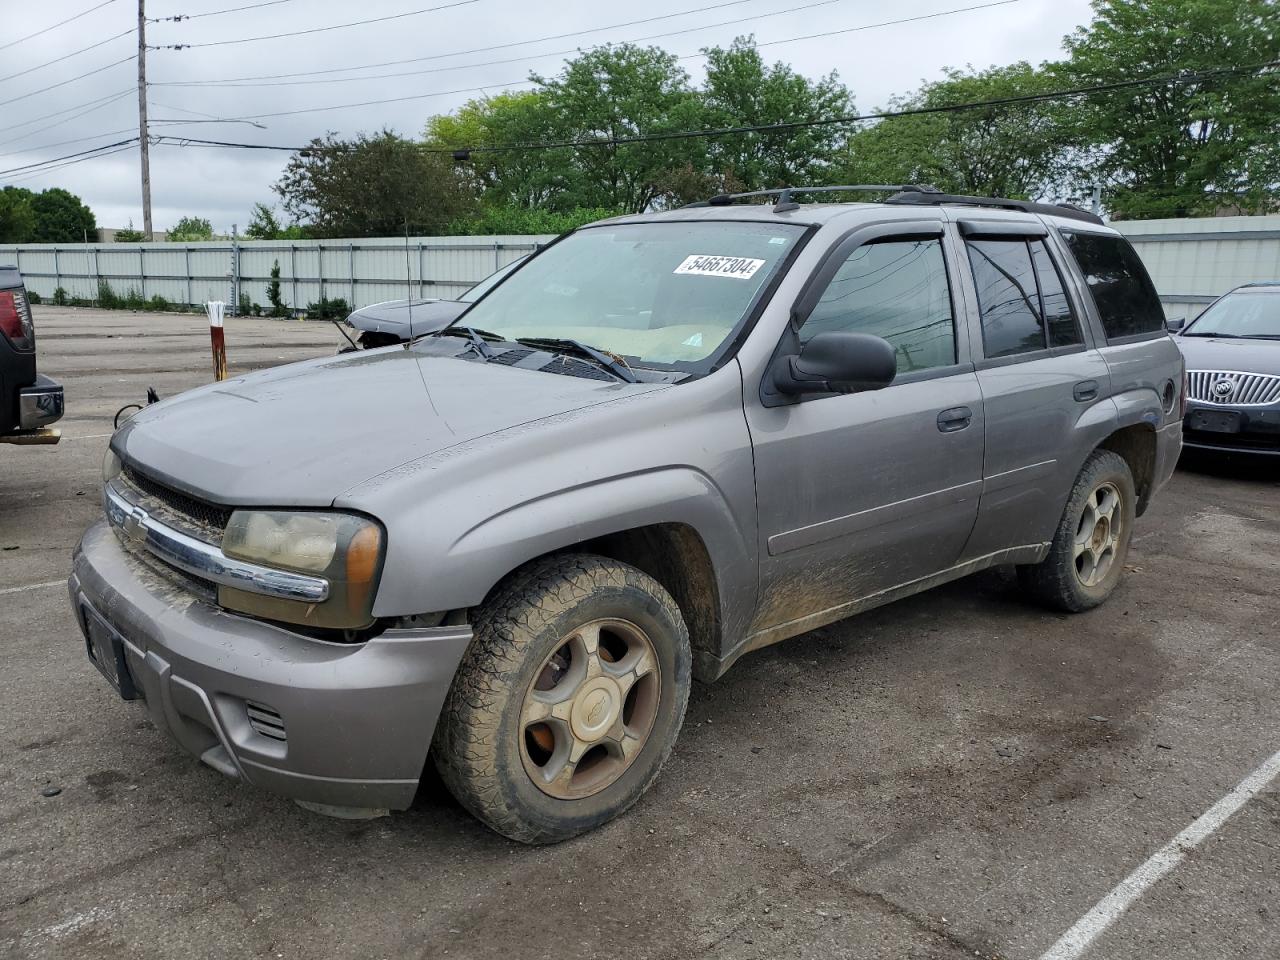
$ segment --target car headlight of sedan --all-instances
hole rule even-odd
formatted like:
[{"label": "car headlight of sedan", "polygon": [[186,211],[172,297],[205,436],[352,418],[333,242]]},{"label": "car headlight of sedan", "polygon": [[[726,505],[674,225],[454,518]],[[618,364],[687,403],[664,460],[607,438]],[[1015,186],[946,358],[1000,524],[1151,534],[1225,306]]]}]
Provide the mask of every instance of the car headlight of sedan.
[{"label": "car headlight of sedan", "polygon": [[104,485],[112,480],[119,476],[122,471],[122,463],[118,455],[109,446],[103,460],[102,473]]},{"label": "car headlight of sedan", "polygon": [[384,552],[384,535],[381,526],[368,518],[346,513],[238,510],[233,513],[223,536],[222,550],[225,555],[269,567],[323,577],[330,585],[327,600],[316,603],[273,597],[223,585],[218,588],[218,602],[222,607],[262,618],[328,629],[361,629],[375,622],[371,612]]}]

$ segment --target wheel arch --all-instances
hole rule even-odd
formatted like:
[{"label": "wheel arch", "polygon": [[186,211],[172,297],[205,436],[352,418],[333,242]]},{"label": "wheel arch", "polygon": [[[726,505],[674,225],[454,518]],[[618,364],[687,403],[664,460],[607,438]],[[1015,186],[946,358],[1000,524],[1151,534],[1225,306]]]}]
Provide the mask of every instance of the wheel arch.
[{"label": "wheel arch", "polygon": [[1119,428],[1102,440],[1096,449],[1104,449],[1116,453],[1125,460],[1133,477],[1136,496],[1136,514],[1141,517],[1149,504],[1155,480],[1157,453],[1157,437],[1155,427],[1146,421]]}]

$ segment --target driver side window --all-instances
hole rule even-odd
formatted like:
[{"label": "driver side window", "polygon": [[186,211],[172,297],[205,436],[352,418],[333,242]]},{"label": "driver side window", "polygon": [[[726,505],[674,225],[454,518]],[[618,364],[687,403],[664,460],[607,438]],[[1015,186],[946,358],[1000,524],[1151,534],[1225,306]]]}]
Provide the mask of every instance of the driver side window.
[{"label": "driver side window", "polygon": [[952,365],[956,362],[956,338],[949,284],[940,239],[874,241],[857,248],[838,270],[799,333],[802,345],[819,332],[842,331],[872,334],[883,338],[895,347],[899,374]]}]

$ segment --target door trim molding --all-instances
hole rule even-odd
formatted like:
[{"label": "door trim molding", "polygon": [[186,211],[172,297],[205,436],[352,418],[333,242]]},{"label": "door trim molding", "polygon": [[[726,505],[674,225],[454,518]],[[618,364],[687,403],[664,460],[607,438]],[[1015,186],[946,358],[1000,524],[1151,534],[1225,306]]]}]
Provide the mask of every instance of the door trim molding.
[{"label": "door trim molding", "polygon": [[821,521],[770,536],[767,541],[767,551],[770,556],[775,557],[829,540],[860,532],[916,514],[946,507],[978,497],[983,489],[984,480],[974,480],[965,483],[857,512]]}]

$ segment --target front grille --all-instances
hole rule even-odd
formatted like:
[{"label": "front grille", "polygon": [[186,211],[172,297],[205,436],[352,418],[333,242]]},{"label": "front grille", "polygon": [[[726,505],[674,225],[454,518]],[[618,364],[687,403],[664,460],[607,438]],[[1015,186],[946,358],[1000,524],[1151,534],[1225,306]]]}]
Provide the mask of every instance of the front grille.
[{"label": "front grille", "polygon": [[128,499],[142,507],[159,520],[205,542],[220,543],[232,512],[229,508],[213,505],[175,490],[154,480],[130,466],[125,466],[122,473],[122,492]]},{"label": "front grille", "polygon": [[1271,404],[1280,399],[1280,376],[1274,375],[1226,371],[1188,370],[1189,397],[1195,401],[1233,406],[1258,406]]},{"label": "front grille", "polygon": [[270,707],[246,701],[246,708],[249,725],[259,735],[283,742],[288,741],[282,717]]}]

